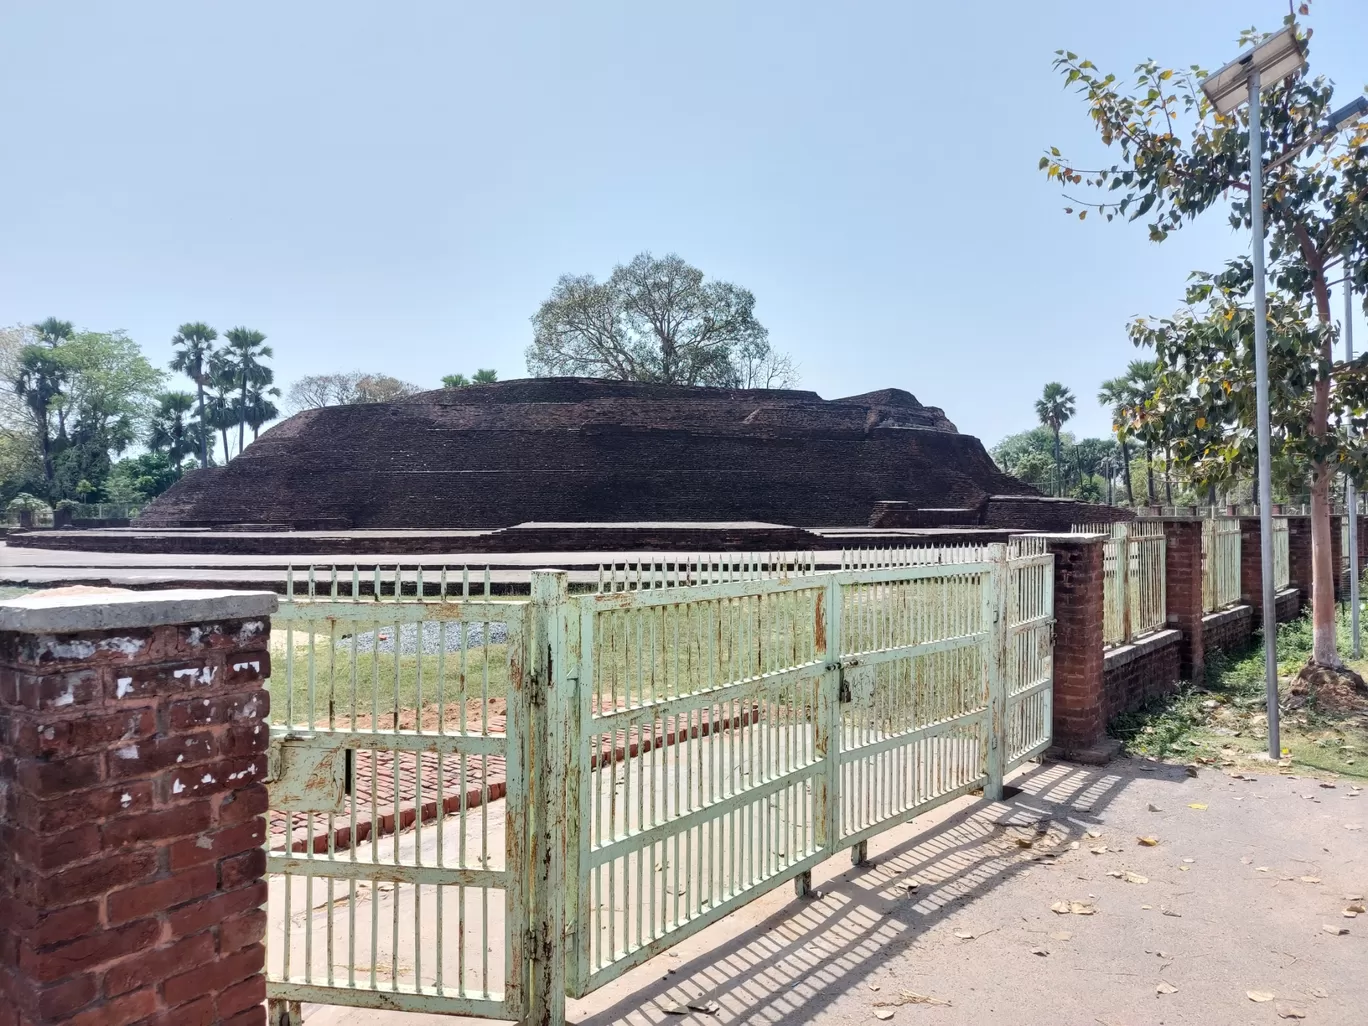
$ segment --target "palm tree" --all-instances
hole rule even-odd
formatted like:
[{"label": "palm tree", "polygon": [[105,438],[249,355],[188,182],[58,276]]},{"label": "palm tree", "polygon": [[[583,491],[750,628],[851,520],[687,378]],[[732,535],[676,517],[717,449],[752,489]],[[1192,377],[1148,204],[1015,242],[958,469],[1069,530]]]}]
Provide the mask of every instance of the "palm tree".
[{"label": "palm tree", "polygon": [[1071,391],[1059,382],[1050,382],[1045,385],[1041,397],[1035,404],[1036,414],[1041,424],[1049,429],[1053,436],[1053,451],[1055,471],[1055,494],[1060,495],[1060,432],[1064,423],[1071,419],[1076,411],[1076,401]]},{"label": "palm tree", "polygon": [[13,383],[15,394],[22,399],[32,412],[37,429],[45,479],[50,489],[54,478],[50,414],[54,408],[59,408],[63,388],[69,377],[69,368],[58,355],[43,346],[31,345],[22,349]]},{"label": "palm tree", "polygon": [[257,439],[260,427],[279,416],[279,408],[270,400],[282,396],[278,387],[263,387],[263,384],[269,384],[270,378],[264,383],[254,383],[248,392],[245,407],[245,420],[252,430],[254,443]]},{"label": "palm tree", "polygon": [[264,345],[266,336],[261,332],[243,327],[236,327],[227,331],[224,336],[238,378],[240,393],[238,407],[239,455],[245,444],[249,385],[255,381],[260,382],[261,372],[267,369],[261,361],[272,358],[273,354],[271,347]]},{"label": "palm tree", "polygon": [[207,364],[206,384],[208,388],[206,432],[218,429],[222,440],[223,450],[223,464],[227,464],[230,458],[228,429],[238,420],[231,395],[237,384],[237,373],[230,355],[223,348],[210,352]]},{"label": "palm tree", "polygon": [[497,371],[493,369],[478,369],[471,380],[473,384],[485,384],[497,382]]},{"label": "palm tree", "polygon": [[1130,384],[1125,377],[1117,377],[1103,381],[1097,396],[1099,403],[1111,411],[1114,432],[1116,436],[1122,462],[1124,480],[1129,504],[1133,507],[1135,503],[1130,467],[1128,437],[1130,433],[1133,397]]},{"label": "palm tree", "polygon": [[[64,342],[72,338],[74,333],[72,322],[60,320],[54,317],[48,317],[43,321],[30,326],[37,335],[39,344],[49,349],[56,349]],[[58,438],[61,442],[66,443],[65,409],[64,398],[60,391],[51,399],[51,408],[56,412],[58,420]]]},{"label": "palm tree", "polygon": [[1126,380],[1132,406],[1132,419],[1146,425],[1142,433],[1147,469],[1147,482],[1148,502],[1152,507],[1157,502],[1153,465],[1153,432],[1148,407],[1157,390],[1159,373],[1157,360],[1133,360],[1128,364]]},{"label": "palm tree", "polygon": [[181,324],[171,343],[178,349],[169,367],[174,371],[183,372],[196,383],[198,396],[198,417],[202,428],[199,432],[200,440],[200,465],[202,469],[208,465],[208,435],[205,410],[205,393],[206,363],[213,350],[213,342],[218,336],[216,330],[201,322]]},{"label": "palm tree", "polygon": [[154,452],[164,453],[173,467],[180,471],[182,460],[196,449],[195,433],[203,437],[203,430],[196,431],[197,425],[187,422],[187,415],[195,408],[195,397],[186,392],[172,391],[158,394],[158,409],[151,419],[148,438],[148,448]]}]

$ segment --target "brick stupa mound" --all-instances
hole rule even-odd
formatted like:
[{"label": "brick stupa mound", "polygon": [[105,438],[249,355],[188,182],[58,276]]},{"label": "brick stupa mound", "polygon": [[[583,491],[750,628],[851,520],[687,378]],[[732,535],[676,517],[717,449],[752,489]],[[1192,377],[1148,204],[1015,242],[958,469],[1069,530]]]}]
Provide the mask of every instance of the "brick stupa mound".
[{"label": "brick stupa mound", "polygon": [[939,409],[923,406],[909,393],[894,388],[833,401],[799,390],[733,390],[561,378],[526,380],[428,392],[401,401],[303,411],[273,428],[226,467],[193,472],[144,510],[135,527],[216,527],[244,524],[279,530],[497,528],[528,522],[755,521],[809,527],[869,525],[876,505],[912,510],[981,510],[992,496],[1036,497],[1036,490],[1000,472],[977,438],[961,434]]}]

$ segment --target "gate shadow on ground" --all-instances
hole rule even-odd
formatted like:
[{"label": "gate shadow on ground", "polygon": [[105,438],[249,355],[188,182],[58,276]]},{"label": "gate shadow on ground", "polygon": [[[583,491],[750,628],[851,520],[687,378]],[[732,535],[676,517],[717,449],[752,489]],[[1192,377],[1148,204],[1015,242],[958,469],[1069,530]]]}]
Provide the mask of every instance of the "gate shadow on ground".
[{"label": "gate shadow on ground", "polygon": [[[877,855],[871,865],[849,869],[815,885],[819,896],[783,907],[741,933],[689,958],[687,954],[662,978],[639,982],[673,959],[661,955],[609,987],[631,989],[586,1016],[569,1015],[580,1026],[749,1021],[810,1020],[844,992],[865,983],[874,969],[909,947],[951,913],[990,893],[1007,879],[1084,839],[1102,811],[1140,774],[1139,763],[1124,760],[1100,769],[1057,763],[1031,768],[1010,781],[1020,791],[1003,802],[979,803],[919,829],[916,835]],[[1146,776],[1180,782],[1186,775],[1182,768],[1147,763]],[[665,1011],[672,1006],[710,1001],[720,1006],[715,1015],[696,1011],[682,1016]],[[708,943],[731,917],[681,947]],[[895,987],[870,996],[870,1001],[898,998]],[[601,993],[582,1000],[588,1006],[599,1004],[607,995]],[[1027,849],[1017,838],[1032,841]]]}]

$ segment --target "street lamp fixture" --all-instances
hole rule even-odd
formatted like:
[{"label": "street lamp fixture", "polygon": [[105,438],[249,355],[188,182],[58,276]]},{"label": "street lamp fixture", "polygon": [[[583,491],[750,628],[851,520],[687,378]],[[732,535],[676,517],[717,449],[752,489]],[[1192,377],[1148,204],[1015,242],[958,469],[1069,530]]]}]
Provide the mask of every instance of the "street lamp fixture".
[{"label": "street lamp fixture", "polygon": [[1203,91],[1216,110],[1225,116],[1250,100],[1251,94],[1259,92],[1259,87],[1251,84],[1251,73],[1258,72],[1259,81],[1273,83],[1294,73],[1305,64],[1305,57],[1296,34],[1296,25],[1291,25],[1271,36],[1217,71],[1208,75],[1202,84]]},{"label": "street lamp fixture", "polygon": [[1269,402],[1262,145],[1260,98],[1264,81],[1275,83],[1303,67],[1306,61],[1293,24],[1277,32],[1202,81],[1203,91],[1218,113],[1229,114],[1245,103],[1249,103],[1250,209],[1252,229],[1255,352],[1262,605],[1269,757],[1276,761],[1281,757],[1276,643],[1277,621],[1273,560],[1270,409]]}]

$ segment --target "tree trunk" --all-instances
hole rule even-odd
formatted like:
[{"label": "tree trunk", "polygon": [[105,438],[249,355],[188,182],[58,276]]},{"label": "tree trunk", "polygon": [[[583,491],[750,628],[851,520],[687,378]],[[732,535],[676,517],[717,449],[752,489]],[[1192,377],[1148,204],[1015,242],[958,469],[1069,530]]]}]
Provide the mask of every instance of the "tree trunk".
[{"label": "tree trunk", "polygon": [[1060,465],[1060,441],[1059,430],[1055,429],[1053,432],[1054,437],[1053,442],[1053,450],[1055,469],[1055,497],[1061,496]]},{"label": "tree trunk", "polygon": [[1152,506],[1156,504],[1156,497],[1155,481],[1153,465],[1153,451],[1150,444],[1146,443],[1145,449],[1147,478],[1148,504]]},{"label": "tree trunk", "polygon": [[1165,450],[1165,458],[1164,481],[1166,504],[1172,505],[1173,501],[1172,497],[1171,476],[1170,466],[1171,459],[1169,447],[1166,443]]},{"label": "tree trunk", "polygon": [[1322,666],[1339,668],[1342,664],[1337,652],[1335,587],[1330,515],[1330,486],[1332,474],[1324,463],[1313,463],[1311,494],[1313,649],[1310,662]]},{"label": "tree trunk", "polygon": [[203,377],[202,373],[197,373],[196,378],[198,397],[198,408],[200,443],[200,459],[201,469],[207,468],[208,453],[207,446],[207,432],[205,428],[205,411]]},{"label": "tree trunk", "polygon": [[224,464],[227,465],[231,457],[227,427],[223,425],[220,429],[222,440],[224,455]]},{"label": "tree trunk", "polygon": [[[1312,463],[1311,488],[1312,571],[1313,664],[1335,668],[1342,666],[1337,650],[1335,589],[1335,570],[1332,557],[1330,515],[1330,490],[1333,474],[1323,460]],[[1323,261],[1304,226],[1295,226],[1294,230],[1312,274],[1313,295],[1319,319],[1323,325],[1330,326],[1331,320],[1328,284],[1324,272]],[[1330,380],[1324,376],[1317,379],[1313,387],[1310,432],[1314,439],[1323,439],[1327,436],[1330,399]],[[1333,350],[1327,333],[1321,356],[1324,365],[1329,368],[1333,362]]]},{"label": "tree trunk", "polygon": [[1124,479],[1128,501],[1132,509],[1135,505],[1135,502],[1128,447],[1124,440],[1120,440],[1120,444],[1122,456]]},{"label": "tree trunk", "polygon": [[240,416],[239,421],[239,446],[238,453],[240,456],[244,448],[246,415],[247,385],[247,375],[244,367],[242,382]]}]

